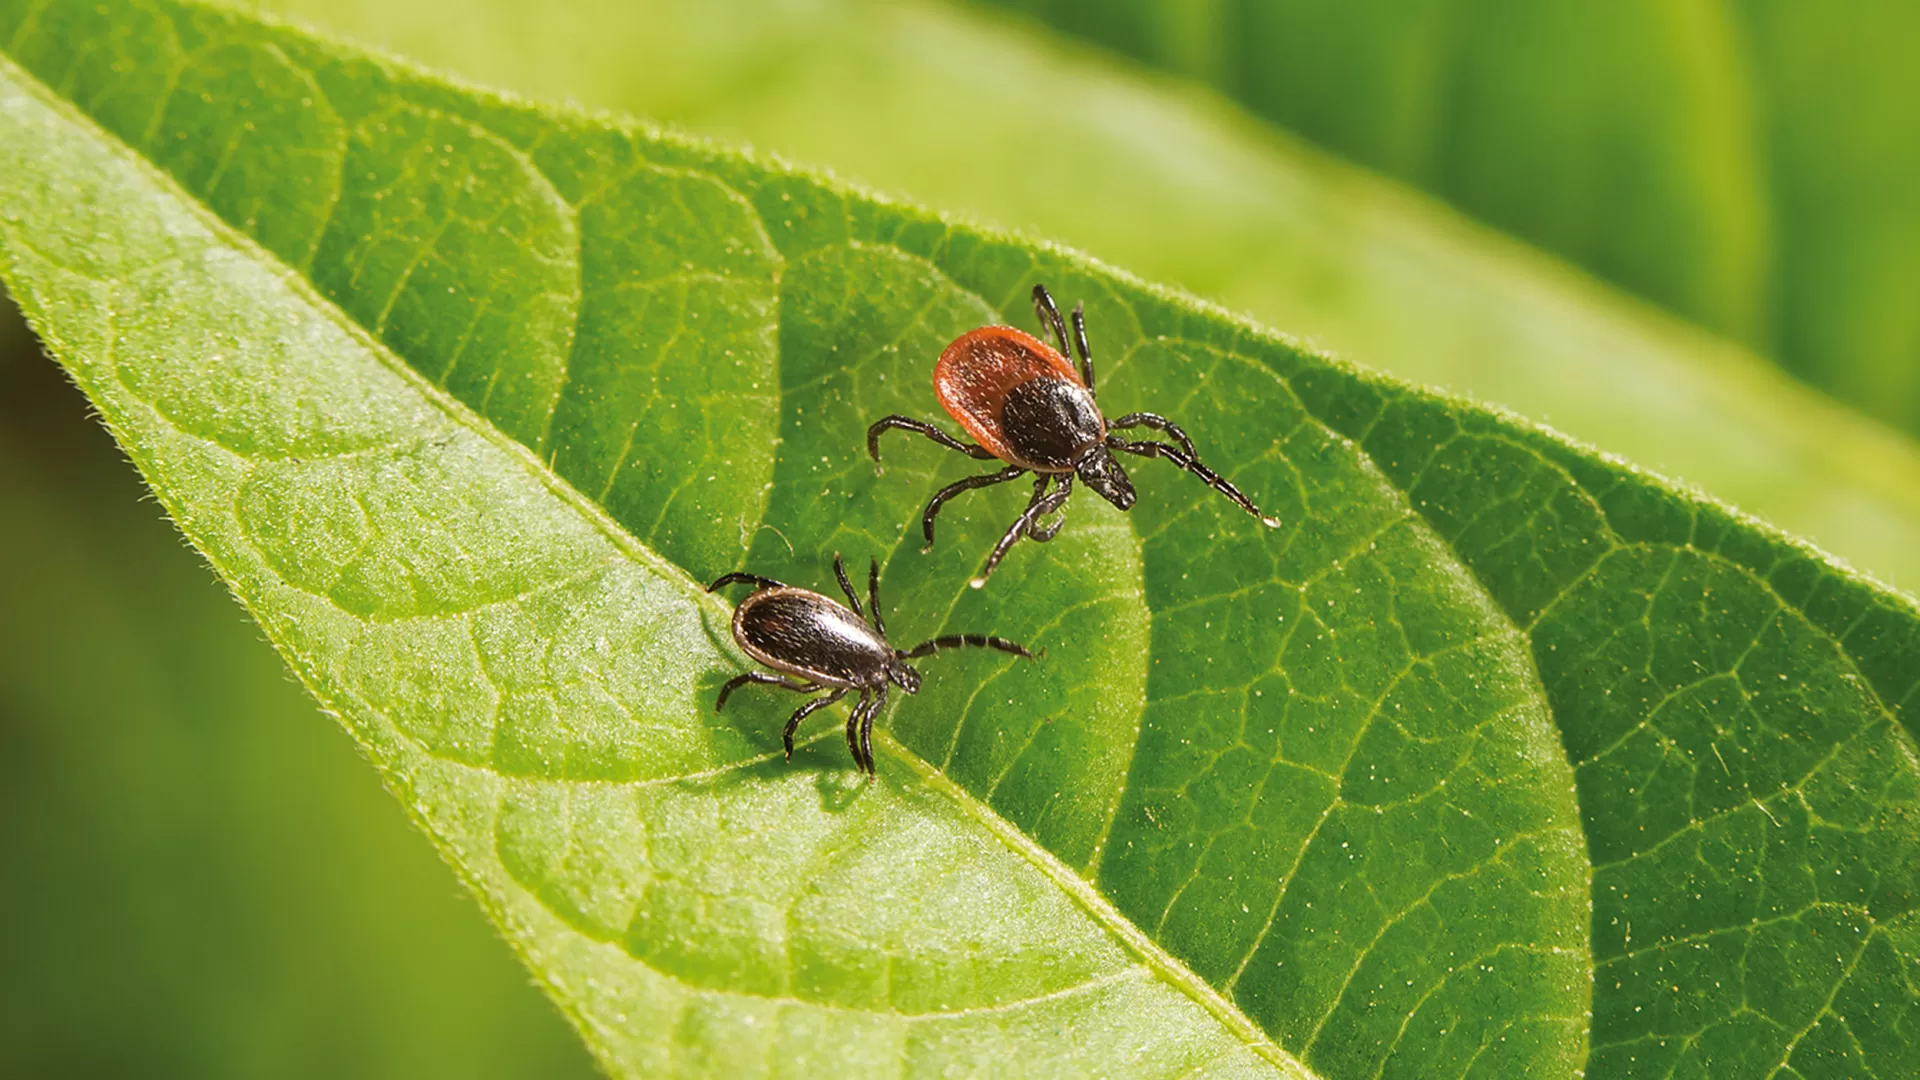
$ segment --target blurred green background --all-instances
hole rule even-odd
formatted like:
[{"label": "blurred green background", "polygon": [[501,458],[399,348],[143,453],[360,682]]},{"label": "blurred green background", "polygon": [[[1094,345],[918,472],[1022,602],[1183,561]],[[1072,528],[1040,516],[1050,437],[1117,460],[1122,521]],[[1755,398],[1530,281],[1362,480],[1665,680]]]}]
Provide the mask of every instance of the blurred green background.
[{"label": "blurred green background", "polygon": [[[413,0],[271,0],[265,8],[499,87],[631,113],[780,152],[966,216],[1065,240],[1150,279],[1180,286],[1366,364],[1496,401],[1752,510],[1909,589],[1920,580],[1920,449],[1896,428],[1920,422],[1920,1],[1603,0],[1547,5],[1501,0],[1008,0],[1001,4],[874,0],[575,0],[559,5]],[[9,310],[0,326],[0,689],[0,951],[0,1076],[558,1076],[591,1074],[587,1056],[328,718],[320,716],[246,618],[160,515],[79,398]],[[1810,390],[1787,371],[1865,408],[1877,421]]]},{"label": "blurred green background", "polygon": [[1407,180],[1484,220],[1561,255],[1701,325],[1753,347],[1858,407],[1913,431],[1920,431],[1920,69],[1920,7],[1906,0],[1622,0],[1563,3],[1512,0],[996,0],[1143,61],[1217,86],[1254,112],[1352,160]]}]

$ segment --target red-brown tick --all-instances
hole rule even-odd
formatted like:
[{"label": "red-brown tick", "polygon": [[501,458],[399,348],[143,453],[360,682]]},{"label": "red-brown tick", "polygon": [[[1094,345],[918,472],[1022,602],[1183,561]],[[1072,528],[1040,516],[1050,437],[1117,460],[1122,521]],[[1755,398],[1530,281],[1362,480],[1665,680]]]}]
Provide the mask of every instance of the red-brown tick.
[{"label": "red-brown tick", "polygon": [[893,648],[887,639],[879,601],[877,561],[870,563],[868,598],[870,613],[864,612],[837,553],[833,570],[852,609],[821,594],[750,573],[727,573],[708,587],[708,593],[734,583],[751,583],[758,588],[738,604],[731,624],[735,642],[754,660],[800,681],[760,671],[745,672],[725,683],[714,706],[717,713],[734,690],[750,682],[806,693],[827,689],[832,692],[802,704],[786,722],[782,737],[788,761],[792,757],[794,732],[805,717],[857,690],[860,698],[847,720],[846,737],[856,764],[871,778],[875,773],[871,736],[874,719],[886,707],[890,682],[912,695],[920,688],[920,673],[904,661],[963,646],[990,648],[1033,659],[1034,655],[1019,644],[997,637],[974,634],[938,636],[906,651]]},{"label": "red-brown tick", "polygon": [[[1164,459],[1193,474],[1272,528],[1281,522],[1261,512],[1243,493],[1200,461],[1189,437],[1178,425],[1154,413],[1136,412],[1108,421],[1097,406],[1094,373],[1085,329],[1084,303],[1071,313],[1080,369],[1069,361],[1066,328],[1046,287],[1036,284],[1031,295],[1043,330],[1051,330],[1059,349],[1009,326],[986,326],[966,332],[946,347],[935,366],[934,387],[942,406],[978,443],[969,446],[929,423],[894,414],[873,423],[868,432],[868,452],[878,462],[880,434],[891,428],[908,430],[978,460],[1001,460],[1008,466],[996,472],[964,478],[936,492],[921,518],[927,547],[933,546],[935,517],[947,501],[963,492],[1035,474],[1034,492],[1025,510],[997,543],[972,586],[979,589],[1007,552],[1023,536],[1041,543],[1055,538],[1064,520],[1040,521],[1065,506],[1077,477],[1123,512],[1135,505],[1136,493],[1113,451]],[[1115,431],[1143,426],[1166,433],[1180,446],[1150,440],[1130,441]]]}]

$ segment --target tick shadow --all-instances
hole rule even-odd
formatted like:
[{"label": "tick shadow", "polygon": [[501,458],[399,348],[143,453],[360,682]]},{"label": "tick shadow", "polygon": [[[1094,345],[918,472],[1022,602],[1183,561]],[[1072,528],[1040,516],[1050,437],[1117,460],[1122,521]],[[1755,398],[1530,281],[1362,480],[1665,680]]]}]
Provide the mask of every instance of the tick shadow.
[{"label": "tick shadow", "polygon": [[701,676],[698,684],[701,703],[715,721],[713,741],[722,758],[748,759],[705,782],[720,789],[732,784],[776,782],[803,775],[811,777],[826,810],[837,814],[853,805],[871,785],[854,764],[843,735],[850,707],[859,699],[853,695],[810,714],[796,731],[792,761],[785,760],[781,732],[795,710],[823,693],[805,694],[769,686],[750,684],[737,688],[728,698],[724,709],[713,713],[713,704],[723,687],[738,671],[715,669]]}]

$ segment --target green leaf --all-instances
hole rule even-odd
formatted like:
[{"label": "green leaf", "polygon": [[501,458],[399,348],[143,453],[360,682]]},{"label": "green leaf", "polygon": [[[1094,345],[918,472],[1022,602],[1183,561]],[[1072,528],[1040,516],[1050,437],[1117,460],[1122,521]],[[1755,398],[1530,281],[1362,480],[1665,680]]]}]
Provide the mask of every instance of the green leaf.
[{"label": "green leaf", "polygon": [[1920,579],[1920,444],[1831,401],[1752,352],[1701,331],[1368,170],[1333,160],[1189,86],[1142,78],[1139,71],[979,10],[910,0],[662,0],[642,6],[591,0],[545,6],[538,20],[510,0],[473,0],[454,29],[438,4],[416,0],[273,0],[272,6],[489,84],[662,120],[817,163],[974,220],[997,221],[1063,240],[1149,279],[1182,287],[1353,360],[1505,406],[1763,517],[1909,592]]},{"label": "green leaf", "polygon": [[[103,3],[0,7],[0,238],[4,279],[166,504],[325,706],[337,713],[611,1071],[820,1072],[830,1063],[896,1071],[1374,1076],[1663,1071],[1730,1076],[1898,1069],[1912,1028],[1920,621],[1912,605],[1747,521],[1506,417],[1352,370],[1062,252],[951,224],[778,165],[616,124],[459,90],[303,34],[199,8]],[[987,591],[963,583],[1019,493],[985,492],[948,512],[939,549],[922,559],[911,525],[930,486],[967,466],[927,444],[896,445],[875,477],[858,435],[880,413],[928,410],[927,359],[959,329],[1011,315],[1036,277],[1089,304],[1107,409],[1164,408],[1195,432],[1210,459],[1287,519],[1269,532],[1187,480],[1143,465],[1133,513],[1078,502],[1059,541],[1018,552]],[[878,784],[853,780],[831,724],[785,765],[770,692],[716,717],[708,696],[742,664],[700,579],[740,565],[814,585],[831,550],[884,557],[889,621],[900,638],[984,628],[1048,648],[1044,664],[954,656],[888,715]]]},{"label": "green leaf", "polygon": [[1910,298],[1920,256],[1920,78],[1910,60],[1920,15],[1912,3],[1812,4],[1763,0],[1711,5],[1636,2],[1544,6],[1517,0],[1321,4],[1268,0],[996,0],[1139,59],[1207,81],[1256,111],[1353,160],[1396,175],[1765,354],[1872,415],[1920,432],[1920,322]]}]

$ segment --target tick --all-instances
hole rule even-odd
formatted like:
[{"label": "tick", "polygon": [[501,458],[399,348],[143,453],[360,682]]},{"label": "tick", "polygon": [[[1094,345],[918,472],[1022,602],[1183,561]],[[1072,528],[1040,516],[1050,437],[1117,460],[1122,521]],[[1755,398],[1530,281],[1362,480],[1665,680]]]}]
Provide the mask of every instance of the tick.
[{"label": "tick", "polygon": [[733,690],[753,682],[805,693],[831,691],[801,705],[789,718],[782,733],[785,752],[790,762],[796,728],[808,715],[856,691],[860,694],[846,724],[846,740],[856,763],[871,779],[875,774],[871,735],[874,719],[887,706],[889,683],[915,694],[921,685],[921,674],[906,661],[961,646],[990,648],[1032,659],[1035,655],[1019,644],[997,637],[974,634],[937,636],[907,651],[893,648],[887,638],[879,602],[877,560],[869,564],[868,611],[864,611],[837,553],[833,569],[850,608],[822,594],[742,571],[725,574],[707,588],[710,593],[730,584],[752,583],[757,589],[738,604],[732,622],[733,639],[750,657],[781,674],[749,670],[725,683],[714,706],[720,712]]},{"label": "tick", "polygon": [[[1027,506],[995,546],[971,586],[981,588],[1011,547],[1022,537],[1045,543],[1056,536],[1064,519],[1041,520],[1065,507],[1076,477],[1122,511],[1132,508],[1137,494],[1114,453],[1162,458],[1195,475],[1271,528],[1281,521],[1262,513],[1246,495],[1201,462],[1190,438],[1179,426],[1157,414],[1138,411],[1110,421],[1099,410],[1082,303],[1071,314],[1080,368],[1070,362],[1066,326],[1045,286],[1036,284],[1031,297],[1044,333],[1050,329],[1058,348],[1010,326],[986,326],[966,332],[945,348],[935,365],[934,388],[943,407],[977,443],[966,444],[929,423],[896,414],[875,422],[868,430],[869,455],[879,462],[879,435],[893,427],[917,433],[943,446],[979,460],[1000,460],[1006,468],[962,479],[936,492],[921,518],[928,550],[933,544],[935,519],[945,503],[963,492],[1035,474],[1033,494]],[[1138,426],[1163,432],[1180,445],[1151,440],[1132,441],[1116,432]]]}]

